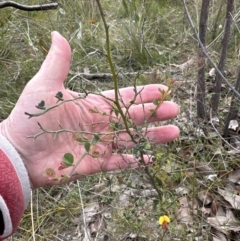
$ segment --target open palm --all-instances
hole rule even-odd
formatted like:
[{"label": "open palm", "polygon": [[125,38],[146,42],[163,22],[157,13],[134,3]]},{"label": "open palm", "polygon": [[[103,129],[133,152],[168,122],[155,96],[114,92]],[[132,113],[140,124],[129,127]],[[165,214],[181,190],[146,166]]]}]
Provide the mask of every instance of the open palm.
[{"label": "open palm", "polygon": [[[70,167],[61,169],[62,158],[65,153],[72,153],[76,162],[86,151],[84,145],[76,141],[72,132],[62,132],[57,135],[53,133],[46,133],[35,138],[25,138],[28,136],[33,136],[42,131],[38,124],[39,122],[46,131],[56,131],[62,128],[69,131],[82,132],[84,137],[91,139],[94,137],[91,133],[97,133],[101,140],[96,144],[95,151],[98,155],[94,158],[87,154],[74,171],[71,180],[102,171],[110,171],[122,168],[126,168],[131,164],[132,167],[137,167],[133,156],[113,153],[113,151],[124,146],[130,149],[133,144],[126,132],[122,131],[117,138],[111,134],[110,121],[115,119],[112,109],[112,103],[109,99],[114,99],[114,90],[102,92],[103,96],[99,95],[90,94],[85,98],[76,100],[75,102],[67,102],[49,111],[43,115],[36,117],[29,118],[24,112],[35,113],[40,111],[35,106],[44,99],[46,107],[57,104],[57,100],[55,96],[57,92],[62,92],[64,100],[76,98],[80,94],[65,89],[63,83],[68,73],[70,67],[71,51],[69,44],[58,32],[52,32],[52,46],[40,70],[26,86],[9,117],[0,124],[0,133],[4,135],[13,145],[19,153],[23,160],[28,171],[32,187],[35,188],[49,184],[58,184],[59,181],[50,179],[43,175],[47,169],[53,169],[58,176],[68,175],[74,167]],[[158,89],[168,90],[166,86],[160,85],[139,86],[137,91],[141,91],[136,100],[134,105],[129,109],[129,115],[136,125],[142,125],[151,114],[149,110],[155,108],[152,101],[161,97]],[[164,143],[173,140],[179,136],[179,129],[175,126],[171,125],[149,128],[146,136],[157,143]],[[179,109],[177,104],[165,101],[158,109],[155,116],[149,119],[152,122],[174,118],[178,113]],[[123,111],[128,104],[133,100],[135,93],[132,86],[120,90],[119,98],[121,99]],[[106,114],[93,113],[97,109]]]}]

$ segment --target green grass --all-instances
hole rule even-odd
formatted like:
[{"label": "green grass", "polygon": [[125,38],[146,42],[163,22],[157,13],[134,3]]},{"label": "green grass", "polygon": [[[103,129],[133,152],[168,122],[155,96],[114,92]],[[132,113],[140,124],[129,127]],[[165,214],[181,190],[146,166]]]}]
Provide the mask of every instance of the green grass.
[{"label": "green grass", "polygon": [[[239,167],[239,158],[226,152],[222,145],[220,135],[209,137],[215,132],[208,123],[204,123],[196,119],[196,104],[195,95],[197,68],[196,64],[182,72],[170,64],[181,64],[196,55],[198,46],[189,25],[180,0],[170,1],[157,0],[115,1],[103,0],[102,3],[107,23],[110,27],[111,52],[117,70],[123,73],[137,71],[152,71],[153,75],[148,78],[141,74],[137,80],[137,84],[166,83],[168,78],[177,79],[171,94],[172,99],[181,105],[181,114],[173,123],[177,124],[182,130],[181,138],[171,144],[154,147],[156,161],[152,169],[156,184],[161,191],[161,199],[155,194],[144,194],[144,190],[153,190],[154,188],[143,170],[121,171],[116,173],[100,174],[88,177],[78,182],[67,185],[35,190],[33,194],[31,203],[25,213],[18,230],[9,240],[23,241],[28,240],[82,240],[90,228],[93,240],[195,240],[200,237],[204,240],[212,240],[212,229],[206,222],[207,215],[203,213],[201,204],[189,206],[184,216],[181,212],[180,198],[185,197],[191,202],[197,202],[199,191],[208,191],[217,201],[222,200],[217,193],[217,188],[224,186],[223,181],[227,173]],[[43,12],[24,12],[10,8],[1,10],[0,21],[0,85],[0,119],[7,118],[25,85],[39,69],[50,46],[50,32],[57,30],[68,39],[73,50],[71,71],[66,82],[66,87],[78,90],[82,88],[77,80],[69,81],[74,75],[88,67],[91,73],[111,73],[105,55],[105,32],[95,0],[73,1],[59,0],[60,7],[56,10]],[[224,11],[218,12],[219,4],[214,2],[211,6],[209,18],[208,40],[210,56],[217,62],[219,57],[221,40],[218,36],[222,30],[219,26],[224,24]],[[232,73],[230,80],[234,83],[239,58],[240,35],[236,27],[233,28],[226,68]],[[196,0],[187,4],[197,27],[200,11],[201,1]],[[172,220],[166,233],[158,224],[158,217],[167,213]],[[201,165],[207,165],[218,177],[213,181],[207,180]],[[226,100],[232,94],[227,91],[221,100],[221,110],[227,110]],[[121,86],[131,86],[135,78],[126,78],[120,81]],[[91,208],[96,205],[98,210],[91,215],[87,214],[83,209]],[[17,1],[27,4],[40,4],[48,1]],[[221,124],[218,128],[220,134],[225,116],[223,111],[220,116]],[[111,84],[104,80],[100,88],[109,89]],[[206,136],[201,136],[196,132],[198,128],[204,129]],[[184,194],[175,192],[180,187],[186,190]],[[97,222],[99,226],[99,232],[94,233]],[[239,9],[240,4],[235,2],[235,10]],[[207,91],[207,99],[212,94]]]}]

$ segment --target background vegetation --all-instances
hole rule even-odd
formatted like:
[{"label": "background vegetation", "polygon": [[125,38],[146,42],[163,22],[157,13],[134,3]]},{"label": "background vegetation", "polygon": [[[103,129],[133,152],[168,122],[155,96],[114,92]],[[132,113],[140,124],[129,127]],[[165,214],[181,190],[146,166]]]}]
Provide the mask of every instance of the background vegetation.
[{"label": "background vegetation", "polygon": [[[111,53],[117,69],[124,77],[119,80],[122,87],[131,86],[135,78],[138,84],[161,83],[167,84],[170,79],[175,81],[172,90],[171,99],[181,105],[181,114],[173,122],[181,128],[181,139],[169,144],[155,147],[156,163],[152,170],[156,177],[155,181],[162,193],[162,200],[158,198],[151,184],[142,170],[128,171],[96,175],[68,185],[39,189],[33,192],[31,204],[23,217],[19,230],[8,240],[145,240],[212,240],[217,237],[222,237],[214,240],[237,240],[238,230],[228,230],[224,233],[206,219],[215,216],[214,206],[227,206],[217,189],[225,187],[226,179],[233,171],[238,171],[239,157],[232,147],[225,148],[221,135],[224,120],[228,111],[232,92],[223,84],[217,123],[209,117],[204,120],[196,119],[196,86],[198,67],[197,59],[198,45],[185,13],[181,0],[114,0],[101,0],[107,22],[110,27]],[[25,12],[11,8],[1,9],[0,22],[0,119],[7,118],[25,85],[39,69],[48,51],[51,42],[50,33],[55,29],[68,39],[72,48],[72,67],[66,82],[66,87],[72,89],[94,91],[94,86],[82,78],[76,78],[77,74],[85,72],[96,73],[111,73],[105,56],[105,32],[95,0],[59,0],[59,9],[41,12]],[[206,40],[208,53],[216,63],[218,62],[225,19],[226,0],[212,0],[210,4]],[[228,55],[225,69],[228,80],[233,84],[236,80],[240,54],[240,3],[236,1],[234,5],[234,21],[229,44]],[[201,0],[195,0],[186,2],[196,27],[199,23]],[[206,73],[206,105],[209,106],[214,80],[209,73],[211,67],[207,62]],[[113,88],[112,82],[107,79],[90,80],[103,90]],[[158,217],[166,214],[172,219],[167,231],[158,225]],[[38,4],[52,2],[40,0],[20,0],[21,4]],[[229,207],[233,212],[235,218],[239,221],[236,209]],[[234,142],[235,151],[239,146]],[[135,72],[139,75],[126,75]],[[238,138],[237,131],[234,136]]]}]

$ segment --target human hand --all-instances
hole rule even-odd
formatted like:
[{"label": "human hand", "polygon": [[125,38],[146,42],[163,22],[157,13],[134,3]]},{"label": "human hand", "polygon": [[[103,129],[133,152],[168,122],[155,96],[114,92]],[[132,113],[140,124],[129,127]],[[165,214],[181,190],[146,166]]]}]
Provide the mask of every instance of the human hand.
[{"label": "human hand", "polygon": [[[118,140],[113,141],[114,137],[109,126],[110,121],[113,116],[111,101],[107,101],[103,96],[114,99],[114,91],[105,91],[100,95],[88,94],[86,98],[77,100],[77,104],[72,102],[68,102],[61,105],[40,116],[31,118],[24,113],[35,113],[38,111],[35,106],[42,100],[46,101],[44,106],[48,106],[56,104],[56,93],[60,91],[63,95],[64,100],[78,97],[78,93],[65,89],[63,83],[69,72],[71,56],[71,50],[67,41],[58,32],[52,32],[52,46],[47,56],[38,73],[29,82],[24,89],[9,117],[0,124],[0,133],[9,140],[19,153],[23,160],[29,175],[32,188],[35,188],[47,185],[59,184],[59,181],[49,179],[42,174],[49,168],[53,169],[58,176],[68,175],[73,167],[59,169],[63,157],[65,153],[72,153],[76,161],[85,151],[84,145],[74,140],[72,133],[66,132],[59,133],[54,139],[55,134],[43,134],[34,139],[25,137],[32,136],[40,132],[38,122],[44,129],[53,131],[59,130],[60,126],[64,129],[89,133],[107,133],[110,133],[101,137],[100,142],[96,144],[97,150],[100,154],[98,158],[94,158],[87,154],[76,168],[71,180],[75,179],[103,171],[111,171],[126,168],[130,166],[134,168],[138,166],[137,162],[132,155],[125,155],[112,152],[123,145],[130,149],[133,145],[128,134],[124,131],[119,134]],[[151,122],[167,120],[175,117],[179,111],[178,105],[172,102],[164,101],[156,111],[156,115],[149,119],[151,115],[150,109],[157,107],[151,102],[162,97],[158,89],[167,90],[166,86],[156,84],[138,87],[138,91],[142,90],[129,110],[130,118],[138,125],[142,125],[147,118]],[[176,126],[170,125],[148,128],[147,136],[150,140],[154,140],[156,144],[169,142],[177,138],[179,134],[179,130]],[[135,93],[132,87],[120,89],[121,100],[123,100],[122,109],[133,100]],[[107,114],[103,115],[89,112],[96,107],[101,111]],[[125,142],[119,140],[129,140]],[[150,161],[146,158],[146,162]]]}]

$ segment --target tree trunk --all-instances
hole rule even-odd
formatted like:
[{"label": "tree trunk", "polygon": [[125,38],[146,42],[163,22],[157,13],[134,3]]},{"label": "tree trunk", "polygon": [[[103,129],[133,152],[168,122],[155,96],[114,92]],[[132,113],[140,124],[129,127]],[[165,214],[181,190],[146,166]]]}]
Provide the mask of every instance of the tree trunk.
[{"label": "tree trunk", "polygon": [[[222,41],[222,45],[221,49],[220,60],[218,65],[218,69],[223,73],[224,68],[226,60],[228,44],[229,44],[230,35],[231,31],[232,19],[232,14],[234,6],[234,0],[227,0],[226,20],[224,32],[224,35]],[[216,75],[215,82],[214,93],[211,100],[211,106],[214,113],[216,114],[216,113],[218,109],[220,97],[221,87],[222,83],[222,79],[218,73]]]},{"label": "tree trunk", "polygon": [[[205,112],[206,114],[205,107],[205,57],[201,49],[200,45],[199,44],[198,64],[198,73],[197,92],[197,113],[198,117],[205,118]],[[201,11],[199,27],[199,37],[203,46],[205,47],[206,41],[206,36],[207,24],[209,8],[210,0],[202,0],[202,4]]]}]

